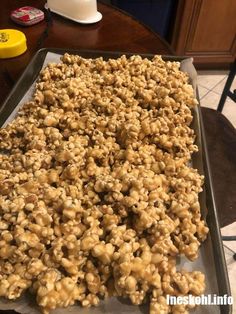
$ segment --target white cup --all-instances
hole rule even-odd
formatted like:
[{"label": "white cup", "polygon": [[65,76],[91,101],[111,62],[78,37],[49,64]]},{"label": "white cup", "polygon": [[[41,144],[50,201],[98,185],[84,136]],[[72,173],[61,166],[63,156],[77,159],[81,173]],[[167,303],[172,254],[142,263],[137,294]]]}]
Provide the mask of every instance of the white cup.
[{"label": "white cup", "polygon": [[96,15],[97,11],[97,1],[95,0],[67,0],[67,2],[71,2],[70,1],[74,3],[72,10],[74,17],[75,15],[77,19],[82,20],[87,20],[91,19]]},{"label": "white cup", "polygon": [[47,0],[47,7],[52,11],[59,14],[64,15],[64,16],[75,20],[82,21],[89,21],[97,18],[98,13],[97,8],[97,1],[95,0]]}]

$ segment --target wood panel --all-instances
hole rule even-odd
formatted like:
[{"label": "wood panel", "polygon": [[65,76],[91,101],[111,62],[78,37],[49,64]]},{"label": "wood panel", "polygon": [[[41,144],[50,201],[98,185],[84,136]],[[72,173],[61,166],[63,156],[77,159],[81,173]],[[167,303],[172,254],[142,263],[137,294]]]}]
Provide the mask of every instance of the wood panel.
[{"label": "wood panel", "polygon": [[193,56],[197,65],[206,65],[210,68],[219,65],[219,67],[224,67],[234,60],[236,53],[236,0],[226,0],[222,1],[218,0],[179,0],[179,4],[177,12],[175,27],[172,40],[172,46],[178,54]]},{"label": "wood panel", "polygon": [[197,15],[196,24],[192,26],[194,29],[192,31],[193,35],[188,43],[190,45],[186,48],[189,50],[203,52],[229,52],[232,45],[235,39],[236,23],[236,0],[226,0],[222,1],[216,0],[209,0],[205,1],[200,1],[199,11],[196,11],[195,15]]}]

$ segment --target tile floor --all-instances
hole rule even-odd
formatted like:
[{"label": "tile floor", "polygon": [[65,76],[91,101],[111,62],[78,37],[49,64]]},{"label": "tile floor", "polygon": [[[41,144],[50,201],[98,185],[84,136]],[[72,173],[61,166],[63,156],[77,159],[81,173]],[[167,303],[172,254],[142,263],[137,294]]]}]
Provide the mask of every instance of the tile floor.
[{"label": "tile floor", "polygon": [[[227,71],[198,71],[198,86],[200,98],[200,102],[202,106],[211,108],[216,109],[218,105],[227,77],[228,73]],[[228,97],[227,98],[222,113],[229,119],[236,129],[236,103]],[[236,89],[236,77],[232,83],[231,90]]]}]

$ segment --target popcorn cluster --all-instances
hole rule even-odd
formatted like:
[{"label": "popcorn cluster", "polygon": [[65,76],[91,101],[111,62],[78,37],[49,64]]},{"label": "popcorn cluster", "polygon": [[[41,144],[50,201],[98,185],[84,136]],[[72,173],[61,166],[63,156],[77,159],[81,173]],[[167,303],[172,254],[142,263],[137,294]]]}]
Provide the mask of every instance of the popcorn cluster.
[{"label": "popcorn cluster", "polygon": [[15,300],[27,289],[34,294],[43,314],[58,307],[66,307],[78,301],[83,306],[98,305],[100,299],[109,296],[129,297],[133,304],[140,304],[149,300],[151,314],[188,313],[188,305],[169,306],[166,302],[166,295],[201,295],[205,289],[204,275],[197,271],[176,270],[176,259],[181,253],[193,262],[197,257],[200,243],[206,239],[208,229],[201,217],[198,195],[202,190],[203,177],[189,165],[192,153],[197,151],[194,132],[190,127],[192,119],[191,108],[197,104],[186,74],[180,71],[178,62],[164,62],[159,55],[150,60],[136,55],[129,58],[122,56],[116,60],[84,59],[79,56],[64,54],[61,63],[48,65],[40,74],[33,100],[24,105],[15,119],[8,125],[0,130],[0,241],[0,296]]}]

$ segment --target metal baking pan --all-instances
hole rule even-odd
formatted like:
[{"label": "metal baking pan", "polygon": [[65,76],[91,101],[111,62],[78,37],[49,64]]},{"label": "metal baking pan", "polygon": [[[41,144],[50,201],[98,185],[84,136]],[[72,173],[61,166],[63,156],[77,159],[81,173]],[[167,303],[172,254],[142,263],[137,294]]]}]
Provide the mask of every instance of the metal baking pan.
[{"label": "metal baking pan", "polygon": [[[199,148],[199,152],[193,155],[192,165],[205,175],[204,191],[200,195],[200,200],[203,216],[206,220],[209,228],[209,234],[207,239],[202,245],[199,252],[200,257],[196,262],[182,261],[179,266],[189,270],[195,269],[203,271],[206,276],[206,288],[205,295],[209,294],[222,296],[226,295],[230,296],[230,289],[227,270],[219,226],[216,206],[212,184],[211,174],[203,123],[200,109],[197,107],[194,111],[193,127],[197,136],[197,144]],[[51,53],[62,55],[67,52],[73,54],[77,54],[85,58],[91,58],[102,57],[105,59],[112,58],[116,58],[125,53],[128,57],[134,53],[94,51],[46,48],[38,51],[32,59],[7,98],[0,110],[0,128],[4,125],[13,114],[17,106],[22,100],[29,89],[37,78],[48,54]],[[102,313],[106,314],[131,313],[148,313],[147,306],[141,306],[139,307],[130,305],[126,300],[111,298],[110,300],[102,301],[100,306],[96,308],[86,309],[78,308],[78,306],[71,307],[69,311],[73,313],[79,310],[80,314],[97,314]],[[22,304],[26,303],[27,297],[24,296],[15,302],[0,298],[0,310],[14,310],[18,312],[34,314],[39,312],[37,308],[29,302],[24,308]],[[193,313],[198,314],[232,314],[232,305],[207,305],[203,305],[194,309]],[[187,58],[172,56],[163,56],[163,60],[177,61],[181,62]],[[150,58],[154,55],[148,54],[138,54],[144,57]],[[54,313],[63,313],[69,310],[59,309]],[[198,99],[198,91],[196,90]]]}]

